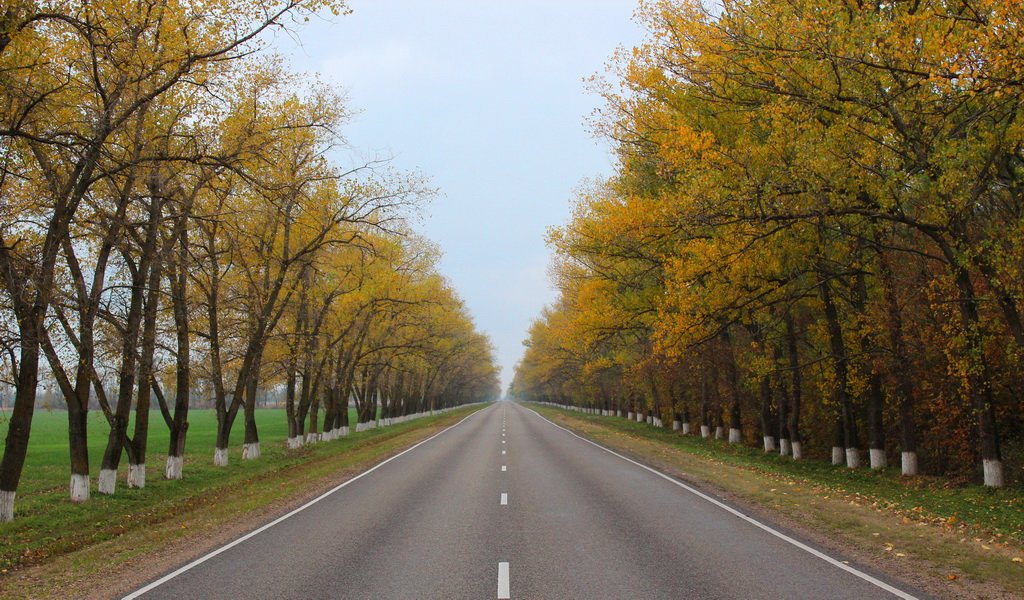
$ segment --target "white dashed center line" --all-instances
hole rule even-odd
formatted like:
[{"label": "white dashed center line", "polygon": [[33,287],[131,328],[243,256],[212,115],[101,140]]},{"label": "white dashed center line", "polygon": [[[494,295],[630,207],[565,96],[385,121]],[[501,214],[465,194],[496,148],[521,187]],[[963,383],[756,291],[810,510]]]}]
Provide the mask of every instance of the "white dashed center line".
[{"label": "white dashed center line", "polygon": [[501,469],[502,472],[506,472],[507,470],[507,466],[502,464]]},{"label": "white dashed center line", "polygon": [[500,505],[508,505],[508,494],[506,493],[501,493],[500,500]]},{"label": "white dashed center line", "polygon": [[498,562],[498,569],[497,596],[498,600],[506,600],[510,599],[510,587],[509,566],[509,562]]}]

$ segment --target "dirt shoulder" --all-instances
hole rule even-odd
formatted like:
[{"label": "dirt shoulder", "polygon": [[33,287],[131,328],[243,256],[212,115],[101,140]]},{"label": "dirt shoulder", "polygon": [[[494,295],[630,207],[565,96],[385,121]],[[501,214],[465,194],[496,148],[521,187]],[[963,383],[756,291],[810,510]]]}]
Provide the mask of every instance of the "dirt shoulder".
[{"label": "dirt shoulder", "polygon": [[[683,436],[628,422],[621,418],[588,416],[543,406],[531,406],[545,417],[585,437],[719,497],[755,517],[773,523],[822,548],[837,552],[857,563],[908,584],[938,598],[1010,599],[1024,597],[1024,554],[1020,545],[958,521],[939,520],[894,509],[887,503],[864,493],[854,493],[817,481],[714,458],[672,442]],[[720,444],[716,441],[692,440],[689,444]]]}]

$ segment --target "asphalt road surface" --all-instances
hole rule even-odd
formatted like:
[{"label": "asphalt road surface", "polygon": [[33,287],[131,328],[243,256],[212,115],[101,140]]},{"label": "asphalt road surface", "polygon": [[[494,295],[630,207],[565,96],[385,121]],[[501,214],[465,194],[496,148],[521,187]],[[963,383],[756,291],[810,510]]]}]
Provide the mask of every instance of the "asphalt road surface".
[{"label": "asphalt road surface", "polygon": [[127,598],[407,599],[577,599],[828,599],[911,598],[916,596],[870,571],[844,564],[841,556],[833,557],[697,492],[674,480],[603,449],[551,423],[524,406],[501,401],[369,471],[304,508],[150,584]]}]

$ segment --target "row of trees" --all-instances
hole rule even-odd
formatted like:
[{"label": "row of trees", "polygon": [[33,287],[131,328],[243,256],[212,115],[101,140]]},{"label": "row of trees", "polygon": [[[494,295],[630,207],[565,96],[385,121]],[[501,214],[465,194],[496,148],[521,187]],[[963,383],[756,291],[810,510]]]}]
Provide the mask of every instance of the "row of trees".
[{"label": "row of trees", "polygon": [[262,35],[318,10],[346,11],[342,1],[261,0],[56,2],[17,0],[0,9],[0,300],[3,372],[16,392],[0,469],[0,520],[10,520],[26,454],[41,372],[55,381],[67,406],[72,500],[85,501],[91,492],[86,420],[91,402],[98,404],[110,428],[98,479],[98,491],[113,494],[121,457],[128,456],[128,487],[144,487],[150,410],[171,431],[165,477],[181,478],[190,402],[199,387],[209,392],[218,419],[214,463],[227,466],[229,439],[238,415],[244,423],[243,459],[260,457],[259,437],[254,415],[258,390],[276,385],[285,388],[290,447],[347,432],[349,401],[356,402],[360,424],[401,417],[494,397],[498,381],[489,341],[477,332],[463,304],[436,270],[437,250],[411,232],[405,218],[431,192],[418,178],[392,172],[381,160],[343,169],[335,158],[345,143],[338,130],[347,117],[342,97],[326,85],[289,72],[281,61],[260,52]]},{"label": "row of trees", "polygon": [[857,468],[866,445],[872,468],[882,468],[899,452],[903,474],[925,471],[1002,486],[1021,461],[1024,328],[1021,316],[1024,214],[1024,6],[1016,0],[897,0],[892,2],[731,0],[712,13],[695,0],[646,1],[637,13],[650,30],[648,42],[614,60],[618,84],[596,83],[607,102],[595,125],[616,147],[619,171],[611,179],[583,186],[570,223],[549,235],[559,255],[553,271],[562,296],[534,325],[512,389],[521,397],[678,419],[685,431],[696,422],[704,434],[757,442],[794,457],[831,452],[833,462]]}]

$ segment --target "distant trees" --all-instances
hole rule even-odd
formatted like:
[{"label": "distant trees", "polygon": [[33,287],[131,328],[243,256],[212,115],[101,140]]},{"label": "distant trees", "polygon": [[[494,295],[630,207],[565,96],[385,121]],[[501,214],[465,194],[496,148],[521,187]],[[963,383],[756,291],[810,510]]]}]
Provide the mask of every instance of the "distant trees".
[{"label": "distant trees", "polygon": [[605,90],[607,109],[596,126],[616,144],[620,164],[615,178],[581,192],[572,220],[550,236],[560,258],[557,270],[562,299],[536,323],[513,387],[520,396],[587,405],[619,402],[696,417],[705,435],[720,427],[740,430],[730,440],[761,438],[765,450],[800,456],[832,448],[832,462],[858,467],[866,447],[871,468],[882,468],[898,452],[905,475],[924,469],[1004,486],[1007,438],[1015,448],[1024,431],[1021,415],[1021,237],[1024,172],[1020,32],[1024,9],[1013,0],[863,4],[823,0],[730,2],[713,14],[696,2],[645,1],[639,14],[651,32],[648,43],[616,61],[622,91]]},{"label": "distant trees", "polygon": [[181,478],[190,404],[199,381],[212,397],[218,420],[215,464],[228,464],[228,442],[239,413],[244,423],[244,459],[260,457],[259,437],[254,416],[258,389],[285,385],[292,439],[316,441],[322,432],[346,432],[348,400],[355,397],[371,421],[382,406],[388,418],[492,398],[498,385],[491,349],[452,290],[436,272],[436,261],[402,220],[429,190],[417,178],[394,174],[375,162],[344,170],[328,156],[342,142],[339,129],[346,117],[343,100],[327,86],[290,74],[276,58],[252,59],[262,33],[316,10],[347,11],[343,1],[258,0],[178,3],[170,0],[66,3],[15,1],[0,11],[0,311],[4,324],[3,369],[16,391],[0,471],[0,520],[10,520],[27,447],[41,370],[49,370],[68,407],[72,501],[87,500],[91,487],[86,425],[90,404],[97,402],[110,428],[96,490],[114,494],[121,457],[128,456],[128,486],[144,488],[150,408],[156,408],[171,434],[165,477]]}]

